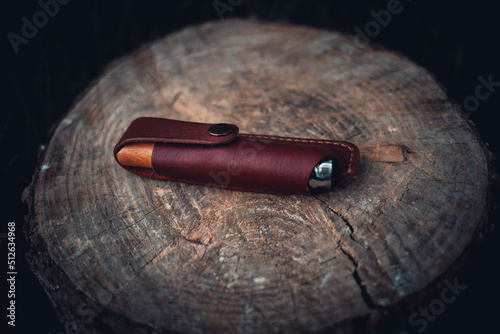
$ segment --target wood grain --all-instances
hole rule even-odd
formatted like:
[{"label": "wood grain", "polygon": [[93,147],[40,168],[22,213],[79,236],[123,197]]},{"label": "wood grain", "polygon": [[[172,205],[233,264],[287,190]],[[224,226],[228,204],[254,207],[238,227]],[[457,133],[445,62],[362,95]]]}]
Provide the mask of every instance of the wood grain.
[{"label": "wood grain", "polygon": [[[31,210],[25,231],[32,248],[27,258],[63,322],[85,333],[103,332],[158,333],[172,331],[198,333],[246,332],[387,331],[387,320],[401,317],[431,293],[457,268],[475,242],[487,219],[488,157],[468,122],[459,113],[431,74],[403,57],[371,45],[347,57],[342,50],[353,45],[353,38],[339,33],[281,24],[267,24],[243,20],[227,20],[188,28],[163,38],[110,65],[92,87],[79,99],[54,130],[50,142],[42,148],[31,187],[23,195]],[[138,177],[121,168],[113,158],[112,149],[132,120],[144,116],[169,118],[189,121],[237,124],[242,132],[310,138],[345,140],[359,143],[362,153],[358,179],[344,180],[328,193],[312,196],[282,196],[239,192]]]},{"label": "wood grain", "polygon": [[136,143],[134,144],[126,145],[117,152],[116,157],[118,162],[126,166],[148,168],[153,168],[152,163],[152,156],[154,148],[154,143]]}]

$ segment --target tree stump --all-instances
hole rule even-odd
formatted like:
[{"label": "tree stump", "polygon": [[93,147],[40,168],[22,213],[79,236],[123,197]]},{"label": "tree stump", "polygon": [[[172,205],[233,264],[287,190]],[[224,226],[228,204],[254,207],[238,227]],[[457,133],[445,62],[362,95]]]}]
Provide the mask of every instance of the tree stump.
[{"label": "tree stump", "polygon": [[[55,128],[48,145],[42,147],[32,183],[23,196],[31,209],[25,231],[32,248],[27,258],[68,330],[85,333],[114,331],[132,333],[193,332],[278,332],[385,330],[388,321],[410,310],[436,289],[456,269],[477,240],[476,235],[487,222],[488,155],[467,120],[459,112],[430,73],[401,56],[371,45],[356,49],[352,36],[310,28],[242,20],[230,20],[187,28],[155,42],[110,65],[96,82],[83,94]],[[133,119],[146,116],[201,122],[224,122],[237,124],[242,132],[308,138],[346,140],[357,143],[361,151],[358,178],[342,180],[332,191],[312,196],[296,195],[283,196],[235,191],[144,178],[127,172],[116,163],[111,150]]]}]

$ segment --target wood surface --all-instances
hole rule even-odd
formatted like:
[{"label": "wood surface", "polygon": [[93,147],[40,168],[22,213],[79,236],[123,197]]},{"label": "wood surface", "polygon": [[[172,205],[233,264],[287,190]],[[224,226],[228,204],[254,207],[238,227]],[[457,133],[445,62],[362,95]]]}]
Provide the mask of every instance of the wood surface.
[{"label": "wood surface", "polygon": [[[32,247],[27,258],[65,326],[83,333],[105,332],[150,333],[176,332],[209,333],[387,331],[392,321],[407,322],[408,314],[454,274],[475,243],[488,218],[488,156],[470,125],[453,105],[432,74],[396,53],[372,46],[345,53],[354,47],[352,36],[310,28],[242,20],[229,20],[190,27],[165,37],[109,65],[55,127],[49,143],[41,148],[38,166],[24,198],[31,210],[24,230]],[[123,170],[114,159],[112,149],[133,119],[146,116],[201,122],[238,124],[241,132],[309,138],[345,140],[357,143],[362,151],[358,178],[342,180],[331,192],[312,196],[295,195],[283,196],[242,192],[143,178]]]}]

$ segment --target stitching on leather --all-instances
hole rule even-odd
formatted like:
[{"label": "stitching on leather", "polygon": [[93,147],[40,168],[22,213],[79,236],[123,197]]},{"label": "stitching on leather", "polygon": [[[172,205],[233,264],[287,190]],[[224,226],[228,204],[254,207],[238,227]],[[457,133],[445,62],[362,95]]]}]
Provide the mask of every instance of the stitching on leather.
[{"label": "stitching on leather", "polygon": [[342,146],[350,150],[350,157],[348,165],[347,173],[350,174],[352,166],[352,161],[354,156],[354,152],[351,146],[341,143],[327,140],[313,139],[308,139],[294,138],[274,136],[263,135],[241,134],[240,132],[239,136],[243,136],[249,138],[260,138],[265,139],[282,141],[289,142],[312,143],[317,143],[322,144]]}]

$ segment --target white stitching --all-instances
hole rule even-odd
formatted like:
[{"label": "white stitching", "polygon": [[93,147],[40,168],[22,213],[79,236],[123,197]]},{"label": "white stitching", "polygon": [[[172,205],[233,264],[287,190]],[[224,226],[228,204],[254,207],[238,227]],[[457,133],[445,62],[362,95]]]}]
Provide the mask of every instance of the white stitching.
[{"label": "white stitching", "polygon": [[259,138],[272,140],[276,140],[288,142],[314,143],[324,144],[331,145],[336,145],[344,147],[350,150],[350,156],[347,173],[350,174],[352,165],[352,161],[354,156],[353,148],[343,143],[335,142],[329,140],[309,139],[292,138],[273,136],[263,135],[241,134],[241,133],[237,135],[250,138]]}]

